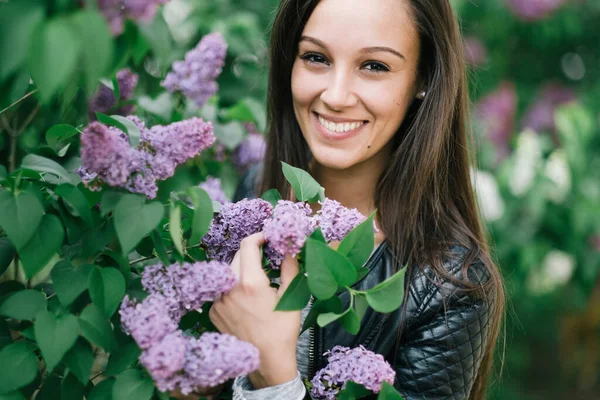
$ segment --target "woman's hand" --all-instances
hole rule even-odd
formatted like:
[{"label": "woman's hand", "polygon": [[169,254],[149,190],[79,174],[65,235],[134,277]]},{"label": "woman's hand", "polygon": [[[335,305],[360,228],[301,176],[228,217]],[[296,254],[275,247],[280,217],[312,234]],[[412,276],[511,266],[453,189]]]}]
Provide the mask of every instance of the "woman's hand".
[{"label": "woman's hand", "polygon": [[272,288],[268,277],[262,268],[260,247],[266,242],[262,233],[257,233],[242,240],[240,248],[230,266],[239,278],[238,284],[219,300],[215,300],[209,312],[210,319],[220,332],[231,334],[256,346],[260,353],[260,369],[248,376],[256,389],[281,384],[292,380],[297,376],[296,353],[296,346],[300,329],[301,311],[274,311],[280,298],[298,272],[298,263],[293,257],[284,260],[281,267],[281,284],[279,289]]}]

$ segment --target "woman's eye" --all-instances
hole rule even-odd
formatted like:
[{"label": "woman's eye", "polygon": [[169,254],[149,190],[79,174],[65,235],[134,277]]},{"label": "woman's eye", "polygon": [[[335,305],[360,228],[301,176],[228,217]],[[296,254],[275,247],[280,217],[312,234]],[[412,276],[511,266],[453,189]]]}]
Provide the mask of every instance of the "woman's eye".
[{"label": "woman's eye", "polygon": [[316,53],[307,53],[303,55],[300,58],[309,62],[310,63],[320,64],[323,63],[328,63],[324,56],[321,55]]},{"label": "woman's eye", "polygon": [[375,62],[371,61],[372,62],[366,62],[365,67],[369,66],[371,68],[366,68],[367,70],[375,72],[388,72],[389,68],[385,65],[379,62]]}]

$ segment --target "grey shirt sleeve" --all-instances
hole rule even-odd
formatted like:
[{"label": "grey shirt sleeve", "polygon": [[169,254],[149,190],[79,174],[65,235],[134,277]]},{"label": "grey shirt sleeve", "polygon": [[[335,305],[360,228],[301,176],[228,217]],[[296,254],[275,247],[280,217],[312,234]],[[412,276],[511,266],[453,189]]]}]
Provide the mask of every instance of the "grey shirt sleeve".
[{"label": "grey shirt sleeve", "polygon": [[278,385],[256,390],[246,375],[235,378],[233,385],[233,400],[303,400],[306,394],[306,390],[301,378],[300,373],[299,372],[296,378],[288,382]]}]

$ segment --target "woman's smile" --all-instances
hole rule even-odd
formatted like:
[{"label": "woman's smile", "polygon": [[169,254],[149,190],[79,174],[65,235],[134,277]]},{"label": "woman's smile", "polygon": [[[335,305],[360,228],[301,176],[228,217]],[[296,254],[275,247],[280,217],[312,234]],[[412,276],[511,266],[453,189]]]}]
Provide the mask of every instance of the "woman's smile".
[{"label": "woman's smile", "polygon": [[364,131],[369,121],[359,120],[354,120],[341,118],[325,117],[313,111],[313,119],[316,130],[327,140],[344,140],[355,136]]}]

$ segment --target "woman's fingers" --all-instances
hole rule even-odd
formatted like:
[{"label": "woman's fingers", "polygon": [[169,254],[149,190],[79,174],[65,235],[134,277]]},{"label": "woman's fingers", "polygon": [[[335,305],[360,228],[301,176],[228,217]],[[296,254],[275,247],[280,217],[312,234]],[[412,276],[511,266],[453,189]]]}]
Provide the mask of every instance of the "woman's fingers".
[{"label": "woman's fingers", "polygon": [[265,242],[264,236],[261,232],[248,236],[241,241],[239,253],[240,275],[240,283],[243,288],[251,288],[256,287],[269,286],[269,280],[262,267],[261,247]]},{"label": "woman's fingers", "polygon": [[281,297],[293,279],[295,278],[299,271],[299,268],[297,259],[289,256],[283,260],[281,267],[280,274],[281,283],[277,294]]}]

